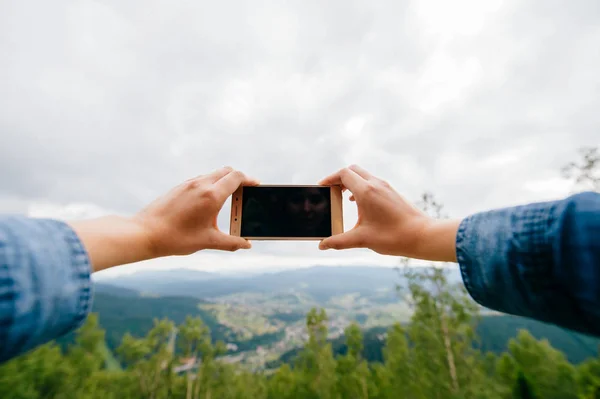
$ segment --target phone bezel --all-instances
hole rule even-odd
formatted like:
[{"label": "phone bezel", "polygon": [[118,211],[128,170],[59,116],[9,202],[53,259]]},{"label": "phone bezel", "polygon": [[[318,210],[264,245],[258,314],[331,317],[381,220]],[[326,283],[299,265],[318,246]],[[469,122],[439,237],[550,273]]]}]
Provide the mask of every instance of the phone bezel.
[{"label": "phone bezel", "polygon": [[[286,188],[299,187],[330,187],[331,209],[331,219],[332,235],[340,234],[344,232],[343,222],[342,193],[341,186],[337,185],[328,186],[314,185],[260,185],[257,187],[282,187]],[[243,191],[243,185],[232,194],[231,201],[230,235],[237,236],[241,236],[242,209]],[[322,240],[328,237],[249,237],[244,236],[243,238],[250,240],[273,241],[277,240],[282,241],[309,241]]]}]

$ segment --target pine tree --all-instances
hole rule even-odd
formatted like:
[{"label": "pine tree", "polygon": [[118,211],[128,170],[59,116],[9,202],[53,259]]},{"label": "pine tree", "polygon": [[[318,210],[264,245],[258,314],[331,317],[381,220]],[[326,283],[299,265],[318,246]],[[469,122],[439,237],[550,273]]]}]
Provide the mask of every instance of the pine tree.
[{"label": "pine tree", "polygon": [[568,362],[563,354],[552,347],[547,340],[538,341],[527,331],[521,329],[516,339],[511,339],[509,343],[509,351],[499,359],[497,370],[499,377],[506,385],[512,384],[520,370],[526,370],[528,383],[540,397],[551,399],[577,399],[578,391],[575,372],[575,368]]},{"label": "pine tree", "polygon": [[229,370],[225,365],[216,358],[226,352],[225,345],[221,342],[217,342],[214,346],[210,342],[202,348],[201,357],[197,373],[195,377],[197,381],[195,384],[192,399],[201,399],[219,398],[224,396],[223,390],[227,391],[230,387],[226,377]]},{"label": "pine tree", "polygon": [[306,324],[309,337],[308,342],[300,354],[296,368],[299,375],[298,393],[299,397],[310,399],[333,399],[337,397],[336,362],[333,356],[331,346],[327,341],[327,315],[322,308],[318,313],[316,309],[312,309],[307,315]]},{"label": "pine tree", "polygon": [[146,398],[153,399],[170,395],[172,388],[172,375],[174,355],[174,343],[176,332],[174,325],[171,321],[165,319],[160,321],[154,320],[154,326],[145,338],[135,338],[128,334],[124,335],[121,345],[117,351],[130,372],[137,377],[140,393]]},{"label": "pine tree", "polygon": [[577,385],[581,394],[582,398],[589,399],[595,399],[600,393],[600,357],[587,360],[578,366],[577,371]]},{"label": "pine tree", "polygon": [[90,314],[83,326],[76,331],[75,336],[75,344],[69,346],[65,360],[71,364],[73,372],[70,384],[72,392],[78,392],[79,397],[87,392],[86,385],[88,385],[93,374],[101,370],[104,366],[105,360],[103,350],[105,343],[105,334],[103,330],[98,327],[98,314]]},{"label": "pine tree", "polygon": [[183,357],[180,362],[190,367],[186,371],[186,399],[192,399],[194,392],[199,390],[194,388],[194,381],[197,385],[201,382],[194,374],[194,366],[202,363],[202,355],[211,353],[212,349],[211,338],[209,329],[205,326],[200,318],[193,318],[188,316],[183,324],[179,326],[179,331],[177,343],[183,353]]},{"label": "pine tree", "polygon": [[298,390],[298,372],[293,371],[288,364],[284,364],[274,373],[268,381],[268,399],[290,399],[299,397]]},{"label": "pine tree", "polygon": [[398,322],[388,329],[386,345],[383,350],[385,368],[379,372],[378,378],[382,394],[382,397],[388,398],[409,397],[413,396],[413,390],[415,381],[412,379],[415,377],[410,353],[405,331]]},{"label": "pine tree", "polygon": [[0,367],[0,392],[3,398],[18,398],[29,399],[61,397],[67,390],[72,372],[71,365],[65,362],[59,346],[51,342],[8,362]]},{"label": "pine tree", "polygon": [[[410,345],[409,357],[413,371],[411,380],[412,384],[411,394],[415,397],[425,398],[479,397],[488,391],[486,377],[483,371],[483,357],[473,348],[476,341],[474,326],[478,316],[478,307],[469,296],[461,284],[449,284],[447,276],[448,265],[412,268],[408,260],[404,260],[403,276],[406,286],[400,289],[414,311],[407,329]],[[443,207],[431,194],[426,193],[422,196],[419,206],[426,212],[437,218],[444,218]]]},{"label": "pine tree", "polygon": [[535,399],[538,397],[534,394],[534,390],[533,388],[524,374],[521,370],[519,370],[514,388],[513,389],[513,399]]},{"label": "pine tree", "polygon": [[345,330],[345,335],[347,350],[346,355],[340,357],[337,361],[337,368],[336,372],[337,378],[337,392],[341,398],[351,398],[356,399],[369,397],[368,386],[368,380],[370,372],[368,365],[362,357],[363,343],[363,336],[359,326],[355,323],[348,326]]}]

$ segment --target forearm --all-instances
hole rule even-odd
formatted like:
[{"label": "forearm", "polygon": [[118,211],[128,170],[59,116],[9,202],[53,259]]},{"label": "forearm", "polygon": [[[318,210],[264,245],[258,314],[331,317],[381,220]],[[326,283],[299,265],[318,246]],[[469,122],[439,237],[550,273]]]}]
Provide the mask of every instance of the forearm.
[{"label": "forearm", "polygon": [[127,264],[149,259],[154,257],[152,247],[143,227],[131,219],[117,216],[109,216],[100,218],[83,221],[71,222],[70,224],[81,240],[89,255],[94,273],[95,272],[119,265]]}]

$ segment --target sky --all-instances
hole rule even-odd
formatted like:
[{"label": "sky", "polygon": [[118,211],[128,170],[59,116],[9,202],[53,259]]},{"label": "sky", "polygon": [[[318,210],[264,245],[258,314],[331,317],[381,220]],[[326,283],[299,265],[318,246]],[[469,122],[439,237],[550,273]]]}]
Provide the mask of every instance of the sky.
[{"label": "sky", "polygon": [[[311,184],[342,167],[356,163],[389,182],[408,199],[416,199],[425,191],[433,192],[449,216],[458,218],[487,209],[558,198],[569,194],[573,186],[560,175],[560,167],[576,158],[578,147],[600,145],[600,3],[596,0],[553,0],[287,1],[189,1],[157,0],[0,1],[0,212],[69,220],[113,214],[130,215],[179,182],[229,164],[269,184]],[[159,259],[101,272],[107,277],[147,269],[190,268],[225,272],[269,270],[317,265],[397,265],[399,260],[362,250],[319,252],[315,242],[255,242],[252,250],[233,254],[205,251],[190,256]],[[347,199],[343,207],[346,229],[354,225],[357,210]],[[228,231],[229,202],[219,217],[219,227]]]}]

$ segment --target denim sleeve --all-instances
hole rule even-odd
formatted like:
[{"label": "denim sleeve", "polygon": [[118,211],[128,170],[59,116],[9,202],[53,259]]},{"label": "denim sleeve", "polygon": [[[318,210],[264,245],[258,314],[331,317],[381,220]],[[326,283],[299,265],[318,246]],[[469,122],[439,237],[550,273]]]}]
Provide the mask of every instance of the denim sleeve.
[{"label": "denim sleeve", "polygon": [[585,192],[560,201],[537,203],[518,207],[502,209],[472,215],[461,222],[457,235],[456,244],[457,256],[465,286],[472,297],[481,305],[501,312],[528,317],[592,335],[600,335],[600,193]]},{"label": "denim sleeve", "polygon": [[75,233],[67,224],[59,221],[43,219],[34,219],[17,216],[0,216],[0,361],[5,361],[34,347],[58,337],[78,327],[82,324],[90,310],[91,304],[90,262],[84,247]]}]

